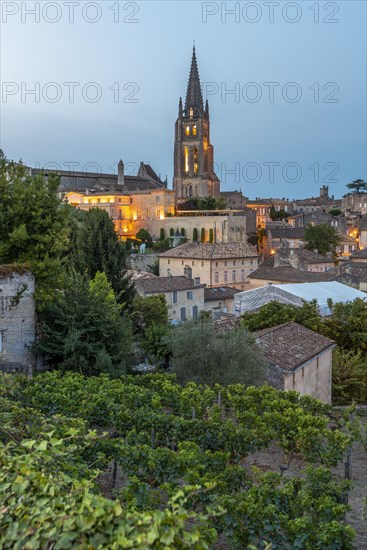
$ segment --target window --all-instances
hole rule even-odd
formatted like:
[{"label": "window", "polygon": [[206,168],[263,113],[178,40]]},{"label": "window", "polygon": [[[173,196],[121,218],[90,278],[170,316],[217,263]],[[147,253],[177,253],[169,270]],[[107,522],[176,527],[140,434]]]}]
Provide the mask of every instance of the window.
[{"label": "window", "polygon": [[188,147],[185,147],[184,150],[184,170],[187,175],[189,172],[189,151]]},{"label": "window", "polygon": [[214,279],[215,283],[218,283],[219,281],[219,273],[217,272],[215,272],[215,276]]},{"label": "window", "polygon": [[190,126],[186,126],[185,131],[186,136],[189,136],[190,134]]},{"label": "window", "polygon": [[223,262],[225,263],[225,266],[227,266],[227,261]]},{"label": "window", "polygon": [[193,151],[194,161],[194,174],[197,174],[198,172],[198,150],[195,146]]},{"label": "window", "polygon": [[156,203],[160,203],[161,199],[161,197],[160,196],[156,196]]},{"label": "window", "polygon": [[197,134],[197,127],[195,124],[193,127],[193,133],[192,131],[193,136],[196,136]]},{"label": "window", "polygon": [[192,266],[194,266],[194,261],[192,261]]},{"label": "window", "polygon": [[190,108],[189,114],[190,118],[193,118],[193,108]]},{"label": "window", "polygon": [[160,219],[160,211],[158,208],[156,211],[156,218],[159,219]]},{"label": "window", "polygon": [[167,277],[170,277],[171,275],[171,271],[168,267],[167,272]]},{"label": "window", "polygon": [[187,298],[188,300],[192,300],[193,298],[193,292],[191,291],[187,291]]},{"label": "window", "polygon": [[228,272],[226,271],[224,271],[224,282],[227,282],[228,280]]},{"label": "window", "polygon": [[200,283],[200,277],[195,277],[194,279],[194,283],[195,285],[199,285]]},{"label": "window", "polygon": [[173,303],[177,303],[177,291],[173,291],[172,296],[172,301]]},{"label": "window", "polygon": [[241,281],[244,282],[245,280],[245,271],[243,270],[241,270]]},{"label": "window", "polygon": [[236,280],[236,272],[234,269],[232,272],[232,281],[235,282]]},{"label": "window", "polygon": [[167,263],[170,264],[170,260],[169,258]]},{"label": "window", "polygon": [[216,267],[218,267],[218,261],[216,261]]},{"label": "window", "polygon": [[234,260],[233,262],[233,266],[235,266],[236,265],[236,261]]},{"label": "window", "polygon": [[182,322],[186,321],[186,307],[182,307],[180,311],[180,318]]},{"label": "window", "polygon": [[193,306],[192,311],[192,316],[193,320],[197,320],[198,318],[198,306]]}]

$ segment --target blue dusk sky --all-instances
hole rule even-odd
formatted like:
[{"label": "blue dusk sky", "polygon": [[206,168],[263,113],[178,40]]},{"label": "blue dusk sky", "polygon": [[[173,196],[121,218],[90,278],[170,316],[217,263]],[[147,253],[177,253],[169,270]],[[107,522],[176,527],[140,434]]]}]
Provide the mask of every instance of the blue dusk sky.
[{"label": "blue dusk sky", "polygon": [[340,197],[345,191],[345,184],[357,178],[366,178],[366,1],[232,2],[170,1],[121,2],[114,0],[99,1],[22,2],[1,0],[1,147],[9,158],[23,160],[28,166],[52,166],[66,169],[73,166],[75,170],[115,172],[120,157],[124,160],[127,173],[136,173],[140,160],[148,163],[172,185],[174,128],[180,95],[185,97],[194,39],[204,97],[209,99],[211,123],[211,140],[214,147],[216,169],[223,190],[240,190],[249,197],[282,197],[297,198],[317,195],[322,184],[328,185],[330,193]]}]

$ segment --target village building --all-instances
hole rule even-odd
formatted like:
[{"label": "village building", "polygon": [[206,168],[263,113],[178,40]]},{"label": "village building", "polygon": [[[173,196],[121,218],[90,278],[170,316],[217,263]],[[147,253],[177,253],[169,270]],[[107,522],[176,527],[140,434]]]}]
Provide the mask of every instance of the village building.
[{"label": "village building", "polygon": [[329,339],[294,322],[284,324],[255,332],[256,342],[262,351],[267,365],[267,376],[269,384],[278,389],[287,391],[291,390],[296,391],[303,395],[309,395],[325,403],[331,403],[332,379],[332,351],[336,344]]},{"label": "village building", "polygon": [[272,209],[276,212],[283,211],[289,215],[293,213],[293,204],[289,200],[284,198],[280,199],[274,198],[260,199],[262,198],[257,198],[254,200],[247,200],[246,207],[253,210],[256,214],[256,228],[265,228],[268,222],[272,221],[271,217],[271,213]]},{"label": "village building", "polygon": [[327,212],[333,208],[341,208],[341,200],[335,200],[333,196],[329,197],[329,190],[328,186],[323,185],[320,189],[319,197],[314,197],[302,199],[298,199],[293,201],[294,210],[299,213],[309,213],[318,211]]},{"label": "village building", "polygon": [[302,227],[298,228],[291,227],[289,224],[282,222],[277,223],[273,222],[266,225],[266,237],[265,244],[263,247],[264,254],[273,254],[278,250],[282,248],[294,249],[298,249],[299,247],[304,245],[305,235],[305,228]]},{"label": "village building", "polygon": [[[247,312],[253,312],[259,310],[261,306],[273,301],[285,304],[291,304],[300,307],[306,302],[316,301],[318,312],[321,317],[329,316],[331,312],[329,305],[330,300],[334,303],[346,303],[351,302],[358,298],[367,302],[367,294],[364,292],[346,285],[337,281],[322,281],[317,282],[282,284],[270,284],[239,293],[235,295],[235,315],[239,316]],[[329,271],[324,274],[313,274],[316,275],[328,275]]]},{"label": "village building", "polygon": [[367,215],[367,192],[362,193],[349,193],[342,199],[341,204],[343,211],[356,212],[363,215]]},{"label": "village building", "polygon": [[198,319],[199,314],[204,308],[204,291],[205,285],[196,282],[192,279],[185,276],[179,276],[157,277],[141,277],[136,279],[135,284],[136,289],[140,296],[145,297],[157,295],[164,295],[168,308],[168,314],[171,321],[178,321],[183,322],[189,320],[194,320]]},{"label": "village building", "polygon": [[29,347],[35,338],[35,324],[36,320],[34,299],[35,283],[34,277],[26,268],[22,269],[9,266],[0,266],[0,371],[11,372],[22,372],[31,374],[35,363],[35,357]]},{"label": "village building", "polygon": [[160,276],[180,276],[185,275],[199,284],[204,284],[210,287],[220,287],[227,286],[240,289],[249,288],[249,274],[258,267],[258,255],[255,247],[243,242],[229,242],[220,244],[185,243],[161,254],[159,260]]},{"label": "village building", "polygon": [[240,291],[236,288],[226,287],[212,287],[204,289],[204,311],[208,313],[213,320],[219,320],[224,315],[234,315],[234,296]]}]

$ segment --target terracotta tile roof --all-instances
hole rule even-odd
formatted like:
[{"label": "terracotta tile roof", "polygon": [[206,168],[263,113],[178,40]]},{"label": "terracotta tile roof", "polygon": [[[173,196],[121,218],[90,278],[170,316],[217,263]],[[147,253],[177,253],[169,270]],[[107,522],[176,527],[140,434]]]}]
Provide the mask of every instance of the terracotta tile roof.
[{"label": "terracotta tile roof", "polygon": [[283,227],[268,227],[268,233],[271,233],[271,238],[281,238],[300,239],[304,238],[305,232],[305,227],[299,227],[297,228],[281,226]]},{"label": "terracotta tile roof", "polygon": [[261,266],[248,275],[250,279],[260,279],[277,281],[282,282],[296,282],[300,283],[305,282],[315,282],[335,280],[335,271],[331,270],[324,272],[312,272],[299,269],[288,266],[282,267],[273,267],[265,265],[261,265]]},{"label": "terracotta tile roof", "polygon": [[254,258],[259,256],[255,247],[246,243],[234,242],[227,242],[229,243],[213,244],[205,244],[185,243],[161,254],[160,257],[199,259],[205,260],[235,258]]},{"label": "terracotta tile roof", "polygon": [[278,366],[288,372],[292,372],[312,359],[330,347],[335,345],[333,341],[294,322],[290,322],[278,326],[255,332],[256,341],[258,345],[264,352],[265,358],[270,365]]},{"label": "terracotta tile roof", "polygon": [[138,280],[135,284],[137,289],[140,294],[156,294],[175,291],[195,289],[198,288],[204,288],[206,285],[195,285],[194,280],[184,276],[174,276],[170,277],[163,277],[147,278]]},{"label": "terracotta tile roof", "polygon": [[224,317],[219,320],[214,321],[214,326],[216,331],[219,332],[228,332],[238,328],[240,325],[241,320],[240,317],[230,316],[226,316],[228,317]]},{"label": "terracotta tile roof", "polygon": [[212,301],[228,299],[233,298],[235,294],[242,291],[236,288],[226,287],[212,287],[210,288],[205,288],[204,293],[204,302]]}]

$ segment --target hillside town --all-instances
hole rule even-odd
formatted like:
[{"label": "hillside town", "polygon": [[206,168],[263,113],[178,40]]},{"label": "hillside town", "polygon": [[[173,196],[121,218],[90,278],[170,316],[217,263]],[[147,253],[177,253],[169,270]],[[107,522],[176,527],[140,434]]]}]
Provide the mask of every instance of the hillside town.
[{"label": "hillside town", "polygon": [[[239,548],[362,549],[365,532],[360,519],[363,513],[362,470],[352,474],[352,453],[366,448],[365,417],[367,398],[367,183],[362,179],[346,180],[344,197],[335,197],[327,184],[320,185],[318,197],[248,197],[238,189],[223,191],[215,167],[209,101],[203,98],[196,52],[194,45],[185,99],[179,98],[174,131],[172,188],[150,163],[142,161],[135,176],[126,173],[123,159],[118,162],[116,174],[34,168],[0,155],[0,464],[0,485],[13,490],[0,512],[0,548],[91,548],[184,549]],[[354,486],[353,500],[347,501]]]}]

